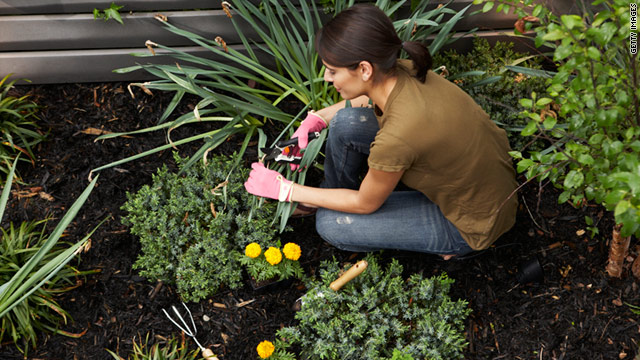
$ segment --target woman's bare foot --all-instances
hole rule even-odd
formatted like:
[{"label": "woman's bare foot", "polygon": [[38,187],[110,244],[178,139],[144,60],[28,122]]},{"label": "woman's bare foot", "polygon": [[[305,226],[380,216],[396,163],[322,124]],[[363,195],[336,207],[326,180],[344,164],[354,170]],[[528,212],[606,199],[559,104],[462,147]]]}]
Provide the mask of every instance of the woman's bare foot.
[{"label": "woman's bare foot", "polygon": [[444,260],[446,261],[451,259],[457,255],[453,255],[447,254],[449,255],[440,255],[443,259]]}]

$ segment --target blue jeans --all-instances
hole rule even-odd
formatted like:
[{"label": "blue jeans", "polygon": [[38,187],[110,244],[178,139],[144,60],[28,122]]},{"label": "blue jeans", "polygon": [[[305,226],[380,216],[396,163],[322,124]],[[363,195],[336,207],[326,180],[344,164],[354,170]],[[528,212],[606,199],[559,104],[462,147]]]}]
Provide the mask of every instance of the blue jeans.
[{"label": "blue jeans", "polygon": [[[473,251],[462,237],[454,225],[445,218],[437,205],[432,202],[423,194],[417,191],[394,191],[376,212],[364,215],[347,213],[321,208],[316,212],[316,228],[321,237],[339,249],[356,252],[389,249],[412,251],[439,254],[450,254],[463,255]],[[339,111],[331,122],[326,145],[325,178],[321,187],[359,189],[360,179],[367,162],[370,145],[379,129],[376,117],[371,108],[346,108]]]}]

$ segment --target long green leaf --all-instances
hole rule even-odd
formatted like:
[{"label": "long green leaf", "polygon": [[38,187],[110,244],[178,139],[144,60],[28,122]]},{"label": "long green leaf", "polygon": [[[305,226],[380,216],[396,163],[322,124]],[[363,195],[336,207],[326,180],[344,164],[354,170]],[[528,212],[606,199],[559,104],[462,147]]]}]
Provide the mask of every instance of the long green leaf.
[{"label": "long green leaf", "polygon": [[[75,217],[93,189],[98,178],[97,176],[87,187],[69,209],[49,236],[43,245],[34,256],[33,256],[17,271],[7,284],[2,286],[2,293],[0,293],[0,313],[4,314],[6,308],[16,306],[12,301],[22,294],[16,289],[24,289],[26,284],[27,287],[34,286],[36,282],[41,280],[31,275],[33,270],[38,267],[47,269],[50,266],[58,266],[55,263],[41,264],[42,259],[46,256],[62,235],[64,231]],[[41,275],[40,270],[36,273]],[[55,272],[50,275],[55,275]]]}]

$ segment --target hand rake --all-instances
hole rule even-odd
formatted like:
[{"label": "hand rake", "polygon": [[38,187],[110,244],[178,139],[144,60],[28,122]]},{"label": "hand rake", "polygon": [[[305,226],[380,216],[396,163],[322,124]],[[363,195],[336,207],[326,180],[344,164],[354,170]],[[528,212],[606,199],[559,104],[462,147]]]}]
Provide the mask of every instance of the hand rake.
[{"label": "hand rake", "polygon": [[204,347],[200,344],[196,338],[197,330],[195,325],[194,320],[188,307],[183,302],[182,304],[186,310],[191,324],[191,328],[188,324],[175,306],[172,306],[172,309],[180,323],[179,323],[170,316],[164,308],[162,310],[169,320],[182,331],[187,335],[193,339],[201,350],[203,359],[210,360],[219,360],[210,349]]}]

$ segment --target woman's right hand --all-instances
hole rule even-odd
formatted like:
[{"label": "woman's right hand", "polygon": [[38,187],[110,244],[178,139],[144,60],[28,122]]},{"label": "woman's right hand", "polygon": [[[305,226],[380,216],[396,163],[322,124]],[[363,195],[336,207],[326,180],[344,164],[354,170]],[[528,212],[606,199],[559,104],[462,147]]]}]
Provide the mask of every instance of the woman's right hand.
[{"label": "woman's right hand", "polygon": [[[306,117],[291,138],[298,138],[298,144],[293,149],[293,154],[300,157],[300,149],[305,149],[308,145],[308,134],[314,132],[319,132],[327,127],[327,123],[324,118],[317,114],[313,112],[309,112]],[[297,164],[291,164],[291,170],[294,171],[298,169],[299,165]]]}]

